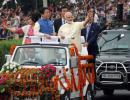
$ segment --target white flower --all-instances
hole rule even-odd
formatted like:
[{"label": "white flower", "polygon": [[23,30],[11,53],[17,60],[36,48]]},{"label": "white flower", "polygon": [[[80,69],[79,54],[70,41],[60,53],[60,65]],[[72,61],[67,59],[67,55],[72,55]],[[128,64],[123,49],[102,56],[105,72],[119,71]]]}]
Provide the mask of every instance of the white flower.
[{"label": "white flower", "polygon": [[16,65],[12,65],[12,68],[16,68]]},{"label": "white flower", "polygon": [[6,73],[9,73],[9,70],[7,70]]},{"label": "white flower", "polygon": [[13,69],[14,67],[10,65],[10,69]]},{"label": "white flower", "polygon": [[1,72],[4,72],[5,69],[2,67]]},{"label": "white flower", "polygon": [[21,66],[18,66],[18,70],[22,69],[21,68]]},{"label": "white flower", "polygon": [[16,72],[17,70],[17,68],[14,68],[13,72]]},{"label": "white flower", "polygon": [[9,69],[9,66],[5,67],[8,69]]},{"label": "white flower", "polygon": [[17,78],[18,79],[20,79],[21,75],[20,73]]},{"label": "white flower", "polygon": [[6,66],[10,65],[9,64],[9,62],[7,62],[3,65]]}]

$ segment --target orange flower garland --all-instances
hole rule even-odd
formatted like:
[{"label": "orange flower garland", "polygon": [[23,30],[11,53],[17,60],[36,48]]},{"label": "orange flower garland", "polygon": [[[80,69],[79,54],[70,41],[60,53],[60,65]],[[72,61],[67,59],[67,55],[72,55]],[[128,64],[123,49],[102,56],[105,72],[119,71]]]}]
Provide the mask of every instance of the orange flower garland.
[{"label": "orange flower garland", "polygon": [[22,69],[14,73],[1,73],[0,76],[5,77],[8,79],[12,78],[11,79],[13,82],[13,86],[12,84],[9,90],[9,92],[15,96],[22,97],[34,97],[39,95],[43,95],[44,92],[47,92],[52,94],[53,95],[52,100],[59,100],[60,98],[58,91],[57,93],[58,89],[57,87],[55,90],[54,85],[54,84],[52,80],[50,80],[50,84],[46,84],[48,83],[48,81],[40,80],[39,76],[35,73],[39,72],[39,69],[29,68],[25,68],[27,69],[22,68]]},{"label": "orange flower garland", "polygon": [[10,55],[12,55],[16,46],[15,44],[13,46],[12,44],[9,51],[10,53]]},{"label": "orange flower garland", "polygon": [[[78,78],[79,76],[78,80],[79,78],[78,83],[78,87],[80,90],[80,92],[81,100],[84,100],[83,95],[83,86],[84,86],[86,81],[84,80],[89,79],[87,80],[91,83],[90,84],[94,83],[95,78],[93,77],[95,77],[94,68],[93,64],[88,65],[86,64],[81,64],[81,60],[86,60],[93,59],[93,56],[90,55],[82,56],[78,53],[78,50],[76,46],[74,45],[76,44],[72,44],[74,47],[76,51],[76,55],[78,56]],[[92,70],[91,74],[89,70],[88,72],[88,76],[87,78],[85,71],[87,67],[88,70],[92,69],[90,70]]]}]

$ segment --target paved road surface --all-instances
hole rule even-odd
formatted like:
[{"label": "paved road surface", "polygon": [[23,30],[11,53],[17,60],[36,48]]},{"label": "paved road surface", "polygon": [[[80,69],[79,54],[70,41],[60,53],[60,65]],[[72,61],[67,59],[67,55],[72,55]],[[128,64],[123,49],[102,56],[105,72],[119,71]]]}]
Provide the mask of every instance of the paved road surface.
[{"label": "paved road surface", "polygon": [[[98,91],[97,92],[95,99],[96,100],[130,100],[130,91],[124,90],[118,90],[114,91],[114,95],[110,96],[106,96],[102,93],[104,92],[100,90]],[[77,98],[78,99],[71,99],[74,100],[81,100]]]},{"label": "paved road surface", "polygon": [[124,90],[116,90],[115,92],[114,90],[114,95],[110,96],[104,96],[102,91],[97,91],[96,97],[95,100],[130,100],[130,91]]}]

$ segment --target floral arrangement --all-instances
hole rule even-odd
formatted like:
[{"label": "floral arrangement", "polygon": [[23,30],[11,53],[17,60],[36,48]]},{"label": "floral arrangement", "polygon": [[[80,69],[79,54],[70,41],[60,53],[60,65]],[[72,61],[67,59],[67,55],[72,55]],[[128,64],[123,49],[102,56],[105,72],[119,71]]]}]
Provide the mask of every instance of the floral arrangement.
[{"label": "floral arrangement", "polygon": [[5,88],[7,88],[9,86],[5,83],[7,83],[7,78],[2,76],[0,78],[0,93],[1,93],[5,92]]},{"label": "floral arrangement", "polygon": [[7,73],[11,72],[15,73],[17,70],[21,69],[20,65],[14,62],[9,63],[8,61],[7,63],[6,63],[3,65],[1,70],[0,73],[5,73],[3,72]]},{"label": "floral arrangement", "polygon": [[17,63],[13,62],[14,63],[7,63],[3,65],[1,70],[0,77],[0,93],[6,93],[6,91],[10,93],[13,93],[14,96],[21,97],[34,97],[40,95],[44,95],[48,97],[49,96],[46,94],[51,94],[51,98],[50,95],[49,97],[52,100],[60,100],[59,90],[58,92],[58,90],[54,88],[54,82],[53,84],[52,80],[56,74],[56,68],[52,65],[48,64],[50,65],[43,66],[39,69],[31,68],[20,68],[20,67]]},{"label": "floral arrangement", "polygon": [[8,84],[10,84],[8,78],[8,76],[4,75],[6,76],[2,75],[0,77],[0,99],[3,100],[1,99],[5,100],[9,100],[10,95],[9,94],[8,90],[10,85]]},{"label": "floral arrangement", "polygon": [[19,64],[15,63],[16,62],[8,63],[8,62],[3,65],[1,70],[0,71],[0,93],[6,92],[4,91],[8,88],[9,88],[12,83],[11,77],[10,79],[9,77],[9,73],[11,72],[15,73],[17,70],[21,69]]},{"label": "floral arrangement", "polygon": [[42,80],[51,80],[52,77],[56,75],[56,67],[52,66],[54,65],[49,64],[45,66],[41,66],[40,70],[39,68],[40,73],[40,77],[44,79]]}]

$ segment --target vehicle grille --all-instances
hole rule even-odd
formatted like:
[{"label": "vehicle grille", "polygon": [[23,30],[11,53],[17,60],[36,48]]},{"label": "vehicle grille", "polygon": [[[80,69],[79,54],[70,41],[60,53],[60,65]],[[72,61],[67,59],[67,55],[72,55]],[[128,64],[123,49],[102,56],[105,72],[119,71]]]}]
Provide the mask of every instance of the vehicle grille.
[{"label": "vehicle grille", "polygon": [[129,74],[128,72],[127,77],[128,82],[130,82],[130,72]]},{"label": "vehicle grille", "polygon": [[115,72],[116,71],[117,72],[118,71],[122,73],[123,74],[127,73],[125,71],[125,69],[121,63],[116,63],[112,62],[114,63],[108,62],[106,62],[101,65],[100,66],[98,70],[97,71],[97,75],[98,75],[102,72],[106,71],[107,73],[107,71],[110,72]]},{"label": "vehicle grille", "polygon": [[[126,61],[122,63],[118,62],[104,62],[96,64],[96,68],[97,68],[96,72],[98,81],[103,82],[108,82],[106,81],[110,82],[112,81],[113,82],[123,82],[123,77],[125,82],[126,81],[127,83],[127,81],[130,82],[130,61]],[[121,74],[121,78],[120,79],[116,79],[115,77],[115,79],[109,78],[102,78],[102,74],[105,74],[103,73],[108,74],[113,74],[120,73]]]},{"label": "vehicle grille", "polygon": [[130,61],[126,61],[123,63],[126,68],[127,72],[130,72]]}]

